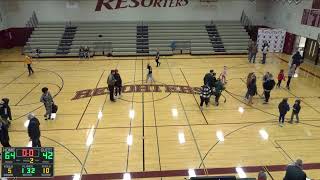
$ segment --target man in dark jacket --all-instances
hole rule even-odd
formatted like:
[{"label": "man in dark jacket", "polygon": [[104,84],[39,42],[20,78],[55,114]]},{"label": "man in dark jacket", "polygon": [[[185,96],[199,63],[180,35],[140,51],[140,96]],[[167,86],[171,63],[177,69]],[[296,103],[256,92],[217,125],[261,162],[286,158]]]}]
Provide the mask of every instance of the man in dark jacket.
[{"label": "man in dark jacket", "polygon": [[11,123],[10,121],[12,120],[11,109],[9,105],[9,99],[7,98],[3,98],[1,103],[0,104],[0,116],[4,122],[5,124],[10,125]]},{"label": "man in dark jacket", "polygon": [[29,137],[32,142],[32,147],[41,147],[40,137],[41,135],[40,130],[40,126],[39,128],[40,124],[39,121],[33,114],[29,114],[28,117],[29,122],[28,127],[28,133]]},{"label": "man in dark jacket", "polygon": [[0,141],[3,147],[11,147],[10,142],[9,144],[9,140],[8,125],[6,123],[0,120]]},{"label": "man in dark jacket", "polygon": [[214,88],[215,86],[214,90],[215,100],[215,105],[218,106],[219,104],[219,99],[223,90],[225,90],[225,88],[223,84],[219,78],[216,82]]},{"label": "man in dark jacket", "polygon": [[283,180],[306,180],[307,177],[305,172],[303,170],[303,165],[302,160],[298,159],[295,163],[288,166],[287,167],[285,177],[284,176]]},{"label": "man in dark jacket", "polygon": [[297,69],[301,64],[302,62],[302,56],[301,56],[299,51],[297,51],[292,57],[292,62],[291,66],[295,64],[296,66]]},{"label": "man in dark jacket", "polygon": [[288,98],[284,98],[281,103],[279,103],[278,107],[280,115],[279,116],[279,125],[282,127],[283,126],[286,113],[290,110],[290,107],[287,101],[288,101]]},{"label": "man in dark jacket", "polygon": [[204,84],[207,85],[212,89],[214,87],[216,80],[214,70],[210,70],[210,72],[205,75],[203,81],[204,79]]},{"label": "man in dark jacket", "polygon": [[119,97],[121,95],[122,85],[122,80],[120,75],[117,69],[115,69],[115,72],[114,77],[116,81],[115,84],[115,95],[116,97],[119,93]]},{"label": "man in dark jacket", "polygon": [[115,102],[114,95],[114,89],[116,81],[115,76],[114,78],[115,73],[115,70],[111,70],[111,72],[108,77],[107,82],[110,95],[110,101]]},{"label": "man in dark jacket", "polygon": [[272,74],[269,74],[269,76],[267,80],[266,81],[265,80],[263,84],[264,92],[265,100],[264,104],[267,104],[269,100],[271,91],[274,87],[275,86],[275,82],[273,78]]}]

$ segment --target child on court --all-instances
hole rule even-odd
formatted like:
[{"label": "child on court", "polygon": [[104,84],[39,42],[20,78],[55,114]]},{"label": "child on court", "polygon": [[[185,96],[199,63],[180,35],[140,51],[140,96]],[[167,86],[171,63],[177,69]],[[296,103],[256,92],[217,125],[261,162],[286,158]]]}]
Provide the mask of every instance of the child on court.
[{"label": "child on court", "polygon": [[290,107],[288,103],[288,98],[284,98],[282,101],[282,102],[279,103],[278,107],[280,115],[279,116],[279,126],[281,126],[281,128],[284,124],[284,121],[286,113],[290,110]]},{"label": "child on court", "polygon": [[211,94],[211,92],[212,92],[210,87],[207,85],[205,84],[201,87],[200,92],[200,98],[201,102],[200,103],[200,108],[202,112],[203,108],[203,103],[205,103],[207,107],[208,105]]},{"label": "child on court", "polygon": [[224,68],[221,74],[220,73],[220,78],[221,82],[225,85],[227,82],[226,78],[227,74],[227,68],[225,65]]},{"label": "child on court", "polygon": [[293,123],[293,119],[295,115],[296,117],[296,123],[299,123],[299,113],[301,109],[300,102],[301,104],[301,100],[297,99],[295,102],[294,106],[293,104],[293,109],[291,117],[291,121],[290,119],[289,123]]},{"label": "child on court", "polygon": [[27,63],[28,73],[29,71],[29,76],[34,73],[34,72],[31,66],[32,64],[32,60],[30,56],[26,56],[24,62],[24,67]]},{"label": "child on court", "polygon": [[151,83],[155,82],[152,75],[152,68],[150,64],[148,62],[147,69],[147,75],[146,82],[147,84],[150,78],[151,82]]},{"label": "child on court", "polygon": [[282,80],[285,81],[285,78],[284,71],[285,70],[281,69],[278,75],[278,80],[277,87],[280,88]]}]

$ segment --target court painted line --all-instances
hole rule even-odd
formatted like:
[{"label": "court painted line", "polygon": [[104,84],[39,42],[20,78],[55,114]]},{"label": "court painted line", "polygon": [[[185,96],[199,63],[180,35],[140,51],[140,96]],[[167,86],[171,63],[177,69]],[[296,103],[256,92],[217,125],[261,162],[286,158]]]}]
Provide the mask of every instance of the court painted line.
[{"label": "court painted line", "polygon": [[[151,178],[170,177],[174,177],[183,176],[188,177],[189,175],[188,173],[188,169],[182,169],[180,170],[155,171],[135,172],[130,172],[131,178]],[[257,173],[262,170],[267,169],[269,173],[270,172],[276,172],[285,171],[287,164],[283,165],[278,165],[256,166],[248,166],[242,167],[245,173]],[[97,174],[90,174],[84,175],[82,176],[82,180],[90,180],[94,179],[94,180],[117,179],[123,179],[123,172],[119,173],[115,173]],[[209,168],[207,169],[209,177],[210,176],[224,175],[231,174],[237,174],[236,167],[225,167],[223,168]],[[315,170],[320,169],[320,163],[309,163],[302,165],[304,166],[304,170]],[[72,179],[72,178],[71,174],[70,176],[57,176],[52,179],[57,180],[68,180]],[[206,174],[205,173],[204,169],[195,169],[196,174],[199,176],[203,176]],[[25,178],[21,178],[22,180]],[[47,179],[41,178],[45,180]]]}]

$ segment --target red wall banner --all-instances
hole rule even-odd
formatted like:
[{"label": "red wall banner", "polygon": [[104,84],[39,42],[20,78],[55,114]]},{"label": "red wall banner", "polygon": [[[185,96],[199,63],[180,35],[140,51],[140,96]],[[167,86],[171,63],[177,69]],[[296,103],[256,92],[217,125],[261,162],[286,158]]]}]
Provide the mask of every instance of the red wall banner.
[{"label": "red wall banner", "polygon": [[313,0],[312,9],[320,9],[320,0]]},{"label": "red wall banner", "polygon": [[301,24],[310,26],[319,27],[320,27],[320,9],[316,10],[318,9],[304,9],[303,15],[302,17]]},{"label": "red wall banner", "polygon": [[23,46],[25,45],[33,30],[33,28],[11,28],[4,30],[0,31],[0,48],[9,48],[7,49],[17,46]]}]

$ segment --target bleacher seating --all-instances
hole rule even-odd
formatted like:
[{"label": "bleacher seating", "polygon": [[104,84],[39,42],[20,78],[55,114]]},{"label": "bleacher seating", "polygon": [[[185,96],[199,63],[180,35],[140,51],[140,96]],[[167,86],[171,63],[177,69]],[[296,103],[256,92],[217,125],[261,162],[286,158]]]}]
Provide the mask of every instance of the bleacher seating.
[{"label": "bleacher seating", "polygon": [[187,52],[191,54],[219,54],[224,53],[228,54],[237,53],[246,53],[248,44],[249,37],[243,26],[238,22],[207,22],[203,21],[191,22],[183,22],[92,22],[53,23],[40,23],[34,30],[25,47],[25,52],[33,54],[34,49],[39,48],[41,51],[40,57],[57,57],[78,56],[80,46],[89,46],[92,55],[97,44],[108,44],[113,56],[148,55],[154,55],[158,48],[161,55],[170,55],[175,54],[171,46],[174,41],[177,45],[176,50],[180,53],[180,47],[183,52]]}]

